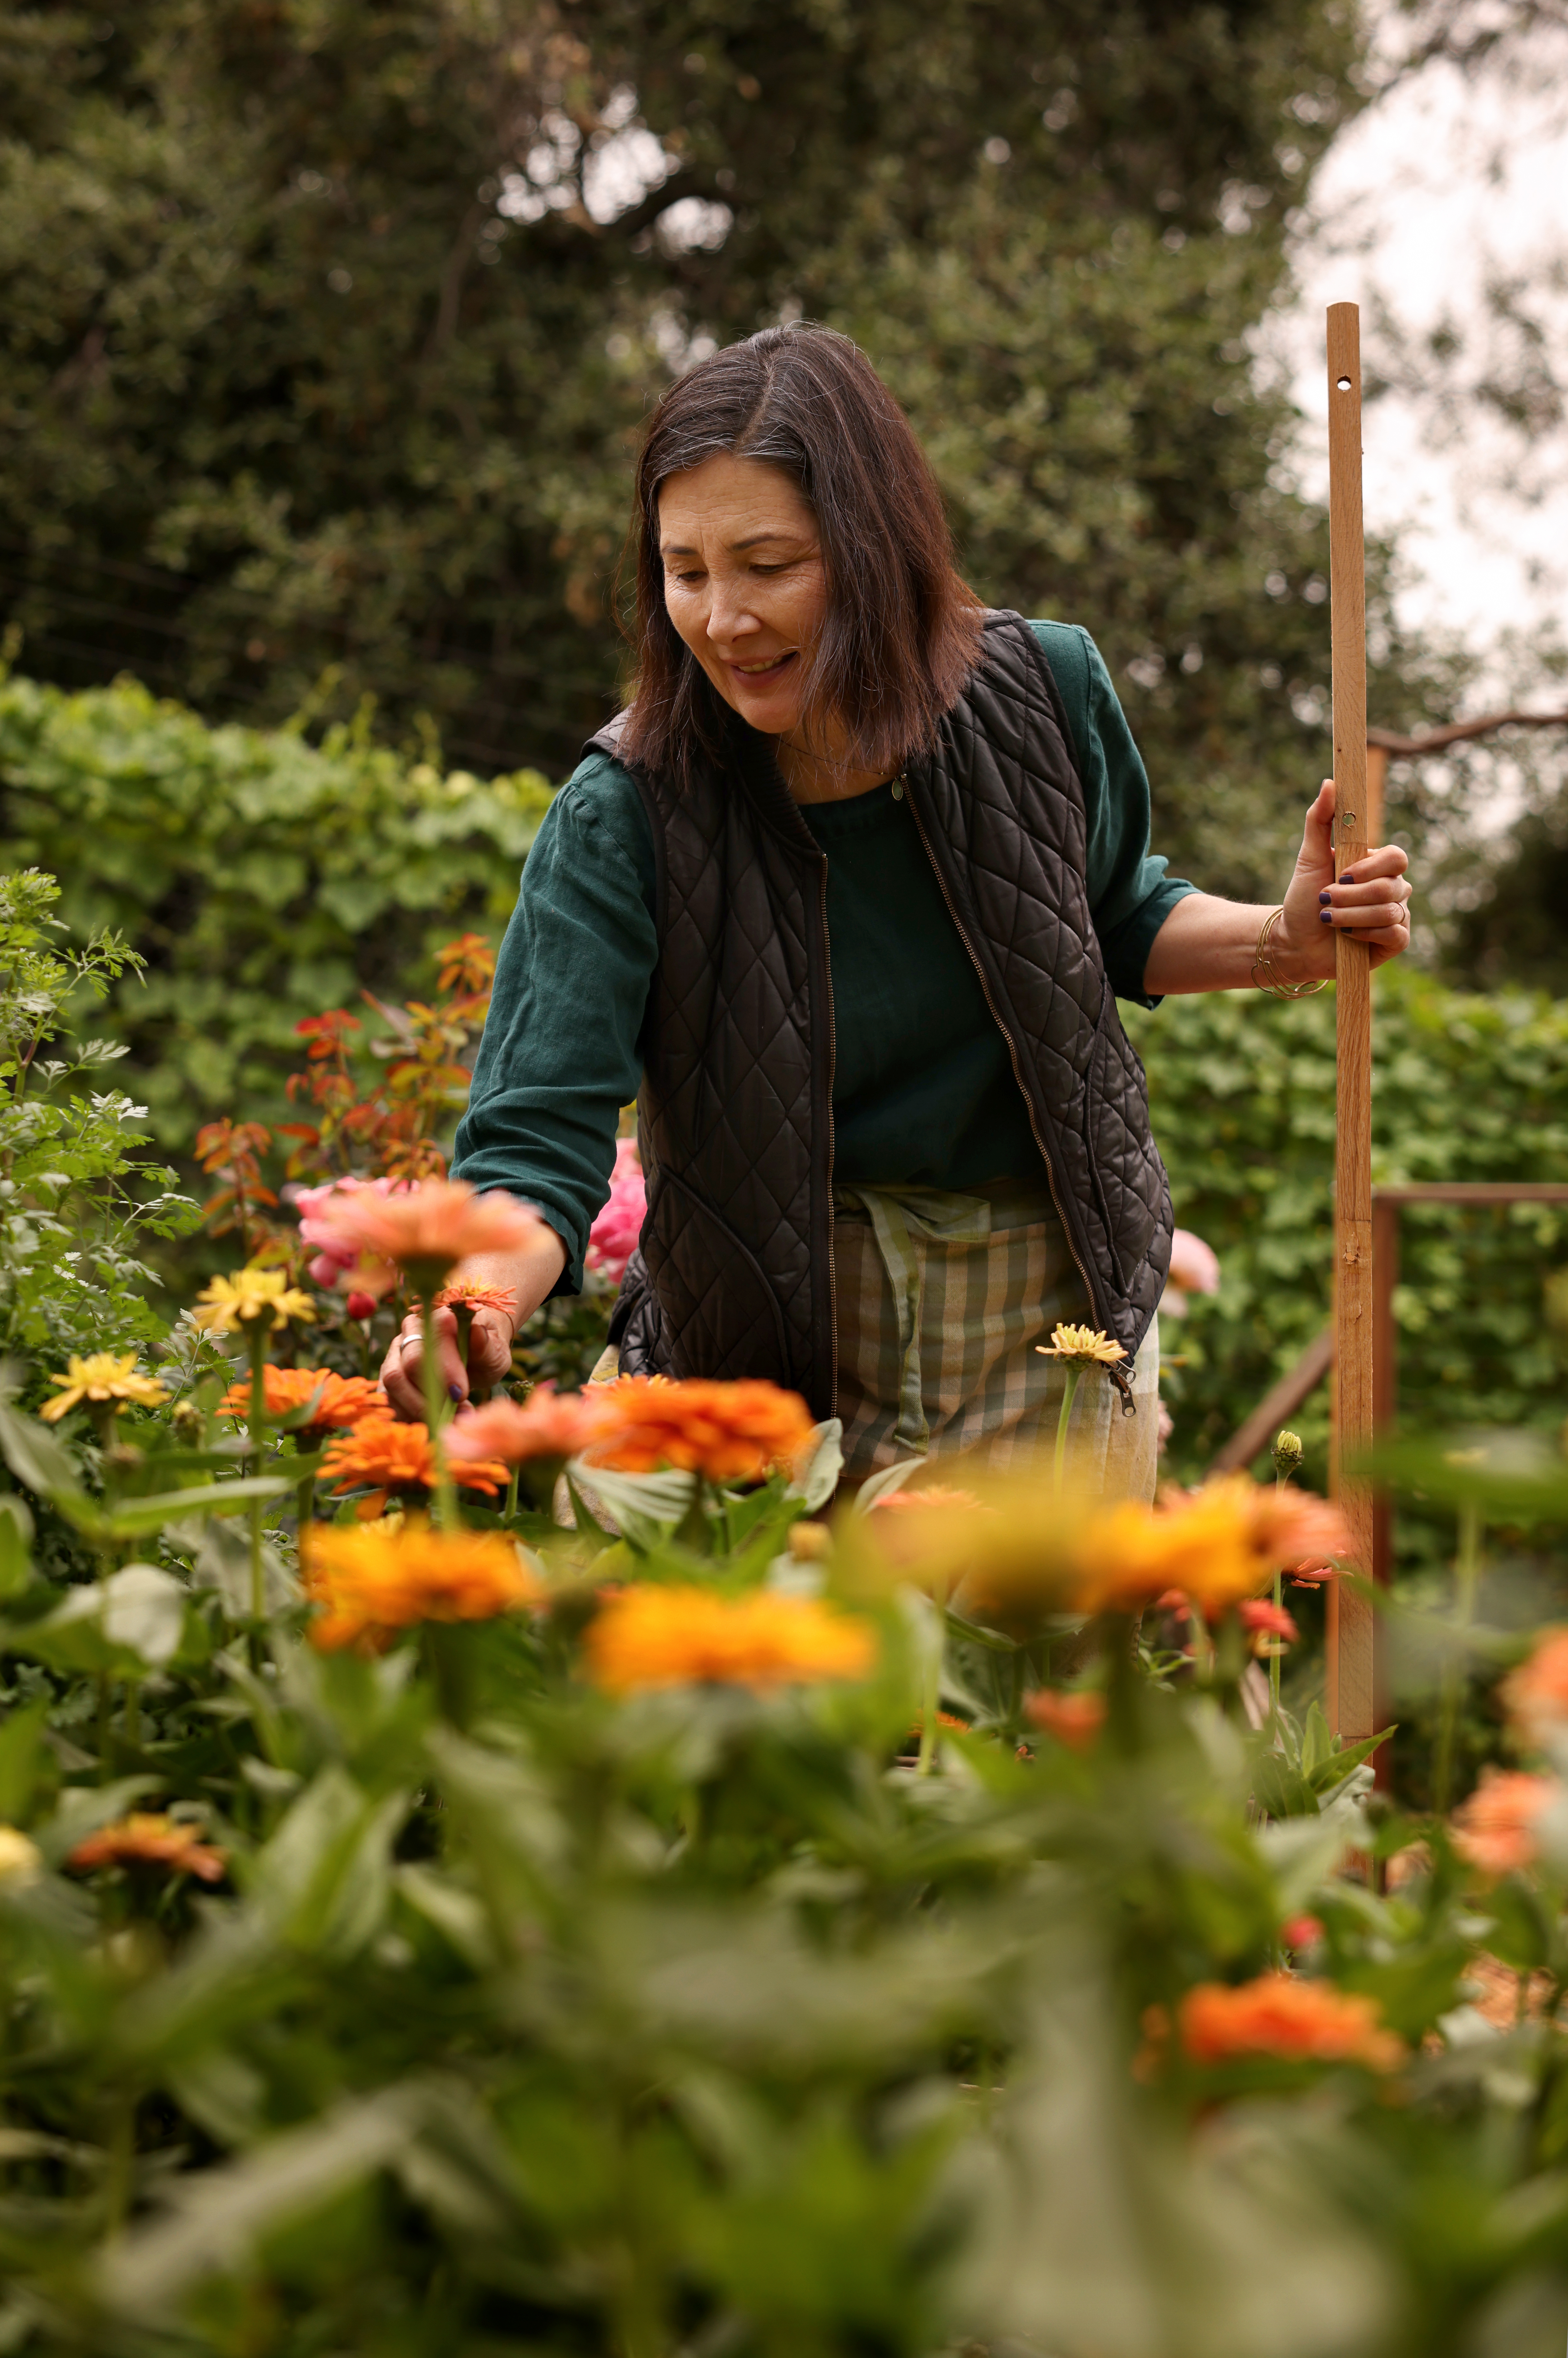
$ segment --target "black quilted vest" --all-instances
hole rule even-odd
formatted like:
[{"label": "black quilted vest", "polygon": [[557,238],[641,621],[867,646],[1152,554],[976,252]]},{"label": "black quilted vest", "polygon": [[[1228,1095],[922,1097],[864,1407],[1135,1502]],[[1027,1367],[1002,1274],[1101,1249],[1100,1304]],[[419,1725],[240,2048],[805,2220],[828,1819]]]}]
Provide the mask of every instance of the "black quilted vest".
[{"label": "black quilted vest", "polygon": [[[836,1369],[833,1245],[833,1011],[826,917],[827,862],[777,773],[768,741],[736,725],[734,764],[687,788],[634,772],[656,846],[660,955],[647,1018],[639,1118],[649,1211],[611,1325],[623,1372],[771,1379],[803,1393],[818,1418],[835,1413]],[[943,720],[935,752],[908,762],[905,790],[946,899],[1005,1038],[1096,1325],[1136,1352],[1163,1291],[1173,1230],[1168,1181],[1152,1136],[1143,1069],[1120,1024],[1091,920],[1086,886],[1086,809],[1058,690],[1038,642],[1019,615],[989,613],[978,672]],[[613,753],[614,723],[591,742]]]}]

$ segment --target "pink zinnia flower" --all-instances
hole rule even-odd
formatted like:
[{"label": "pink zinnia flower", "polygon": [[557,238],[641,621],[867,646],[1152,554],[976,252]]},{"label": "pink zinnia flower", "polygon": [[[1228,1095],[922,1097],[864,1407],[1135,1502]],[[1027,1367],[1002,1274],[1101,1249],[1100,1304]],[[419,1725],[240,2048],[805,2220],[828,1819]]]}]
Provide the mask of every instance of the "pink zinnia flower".
[{"label": "pink zinnia flower", "polygon": [[623,1138],[618,1141],[609,1199],[591,1227],[585,1260],[587,1265],[618,1284],[629,1259],[637,1247],[646,1209],[645,1185],[635,1141]]},{"label": "pink zinnia flower", "polygon": [[1173,1235],[1171,1264],[1166,1288],[1160,1304],[1162,1314],[1182,1317],[1187,1315],[1187,1293],[1216,1293],[1220,1285],[1220,1265],[1212,1249],[1194,1233],[1177,1228]]}]

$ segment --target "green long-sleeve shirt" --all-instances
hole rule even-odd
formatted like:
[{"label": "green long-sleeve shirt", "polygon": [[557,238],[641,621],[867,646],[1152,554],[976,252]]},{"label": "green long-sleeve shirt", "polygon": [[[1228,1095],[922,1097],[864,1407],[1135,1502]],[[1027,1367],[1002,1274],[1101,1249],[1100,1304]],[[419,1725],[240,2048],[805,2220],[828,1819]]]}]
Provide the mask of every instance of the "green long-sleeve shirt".
[{"label": "green long-sleeve shirt", "polygon": [[[589,1227],[607,1196],[620,1109],[637,1094],[650,989],[657,955],[654,849],[646,813],[629,773],[611,757],[592,753],[555,797],[528,857],[518,903],[505,937],[453,1168],[480,1187],[501,1186],[535,1204],[566,1242],[569,1260],[557,1292],[578,1292]],[[992,1180],[1037,1176],[1040,1158],[1007,1049],[921,842],[908,802],[886,785],[844,803],[803,806],[802,814],[827,859],[827,913],[835,1015],[835,1177],[848,1184],[970,1188]],[[1108,976],[1118,995],[1149,1004],[1142,979],[1152,942],[1177,900],[1193,889],[1149,853],[1150,800],[1146,773],[1101,655],[1081,627],[1035,622],[1066,712],[1087,805],[1088,901]]]}]

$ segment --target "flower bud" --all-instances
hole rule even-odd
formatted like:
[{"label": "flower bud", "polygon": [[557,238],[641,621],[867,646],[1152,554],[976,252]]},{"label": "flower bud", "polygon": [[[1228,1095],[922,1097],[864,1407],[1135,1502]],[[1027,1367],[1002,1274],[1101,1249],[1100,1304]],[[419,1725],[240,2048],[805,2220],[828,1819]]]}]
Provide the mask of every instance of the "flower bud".
[{"label": "flower bud", "polygon": [[1289,1430],[1282,1429],[1277,1435],[1272,1451],[1272,1456],[1277,1474],[1283,1479],[1299,1471],[1304,1454],[1303,1445],[1299,1435]]},{"label": "flower bud", "polygon": [[347,1315],[351,1319],[362,1321],[371,1318],[374,1314],[377,1304],[374,1297],[364,1292],[356,1290],[349,1293],[345,1305]]}]

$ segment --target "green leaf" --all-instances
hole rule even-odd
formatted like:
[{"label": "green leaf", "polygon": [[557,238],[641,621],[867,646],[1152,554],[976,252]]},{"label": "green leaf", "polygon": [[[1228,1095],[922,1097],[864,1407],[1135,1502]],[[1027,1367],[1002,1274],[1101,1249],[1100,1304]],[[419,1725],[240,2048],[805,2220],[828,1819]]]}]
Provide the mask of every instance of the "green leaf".
[{"label": "green leaf", "polygon": [[24,1707],[13,1710],[0,1721],[0,1823],[25,1824],[31,1812],[49,1699],[45,1696]]},{"label": "green leaf", "polygon": [[22,1413],[5,1401],[0,1401],[0,1452],[16,1478],[33,1492],[59,1503],[80,1494],[80,1477],[76,1465],[57,1437],[41,1422]]},{"label": "green leaf", "polygon": [[816,1426],[816,1444],[809,1462],[788,1487],[785,1496],[802,1498],[807,1514],[816,1514],[830,1501],[840,1477],[844,1463],[842,1444],[843,1420],[835,1417]]},{"label": "green leaf", "polygon": [[178,1652],[183,1633],[187,1598],[181,1584],[168,1572],[147,1563],[132,1563],[100,1582],[73,1585],[52,1614],[6,1634],[6,1646],[61,1671],[137,1678],[166,1667]]},{"label": "green leaf", "polygon": [[24,1498],[16,1494],[0,1495],[0,1601],[21,1593],[33,1577],[30,1545],[33,1536],[33,1520]]},{"label": "green leaf", "polygon": [[237,1514],[254,1499],[274,1500],[294,1491],[292,1478],[265,1476],[242,1477],[222,1485],[159,1493],[146,1498],[122,1501],[113,1512],[105,1512],[88,1500],[56,1498],[55,1502],[80,1531],[93,1538],[133,1538],[157,1532],[169,1521],[187,1516],[221,1516]]}]

